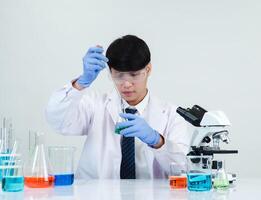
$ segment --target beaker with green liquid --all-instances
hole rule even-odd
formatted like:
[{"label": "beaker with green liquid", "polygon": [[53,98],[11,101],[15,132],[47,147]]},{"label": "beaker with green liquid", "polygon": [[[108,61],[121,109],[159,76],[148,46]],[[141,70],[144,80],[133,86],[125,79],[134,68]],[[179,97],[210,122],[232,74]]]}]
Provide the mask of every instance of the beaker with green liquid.
[{"label": "beaker with green liquid", "polygon": [[[125,119],[120,117],[119,121],[116,123],[115,128],[115,132],[116,134],[120,134],[120,131],[126,128],[127,128],[129,127],[125,127],[117,128],[117,124],[128,120]],[[133,107],[129,107],[125,109],[123,109],[123,113],[127,113],[134,114],[137,112],[137,109]]]},{"label": "beaker with green liquid", "polygon": [[[124,129],[126,127],[118,128],[117,127],[118,123],[120,123],[126,121],[126,119],[122,118],[119,116],[118,122],[115,124],[115,131],[113,131],[117,134],[120,134],[120,131]],[[124,113],[125,113],[124,104],[122,98],[121,100],[121,112]]]},{"label": "beaker with green liquid", "polygon": [[120,117],[120,118],[116,124],[115,127],[115,132],[116,134],[120,134],[120,131],[126,128],[127,127],[117,128],[117,124],[122,122],[126,121],[126,120]]}]

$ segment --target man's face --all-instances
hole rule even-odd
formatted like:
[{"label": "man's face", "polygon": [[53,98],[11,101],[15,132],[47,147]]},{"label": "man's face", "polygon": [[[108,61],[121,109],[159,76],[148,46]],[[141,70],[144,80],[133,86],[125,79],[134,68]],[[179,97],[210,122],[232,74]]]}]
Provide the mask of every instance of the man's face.
[{"label": "man's face", "polygon": [[115,83],[117,88],[123,99],[127,101],[130,105],[135,105],[141,101],[143,99],[147,92],[147,82],[151,69],[151,64],[149,64],[143,69],[138,71],[126,72],[120,72],[112,68],[111,67],[111,72],[112,78]]}]

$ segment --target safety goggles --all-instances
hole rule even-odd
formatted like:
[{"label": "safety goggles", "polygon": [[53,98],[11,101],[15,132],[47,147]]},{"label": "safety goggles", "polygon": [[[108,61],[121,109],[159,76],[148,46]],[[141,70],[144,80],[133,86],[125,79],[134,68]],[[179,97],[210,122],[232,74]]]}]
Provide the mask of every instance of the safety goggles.
[{"label": "safety goggles", "polygon": [[142,82],[145,78],[147,73],[147,69],[146,68],[141,70],[136,71],[126,72],[112,72],[111,74],[113,81],[117,84],[121,84],[127,81],[131,83],[137,83]]}]

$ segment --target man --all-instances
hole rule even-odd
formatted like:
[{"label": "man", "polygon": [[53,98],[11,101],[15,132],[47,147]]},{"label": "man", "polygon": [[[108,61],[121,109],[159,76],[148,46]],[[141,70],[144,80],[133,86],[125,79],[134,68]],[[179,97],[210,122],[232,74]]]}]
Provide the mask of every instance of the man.
[{"label": "man", "polygon": [[[106,52],[106,58],[103,54],[103,48],[99,46],[90,48],[83,59],[83,73],[78,79],[74,80],[68,85],[54,93],[50,99],[46,110],[47,122],[58,132],[65,135],[87,135],[87,136],[76,175],[79,178],[91,179],[94,178],[119,178],[124,179],[147,178],[163,178],[168,176],[169,172],[169,167],[171,162],[180,162],[178,154],[184,156],[188,153],[190,138],[187,131],[186,122],[176,112],[176,106],[162,102],[155,97],[151,95],[147,87],[147,82],[152,69],[150,53],[148,46],[142,39],[132,35],[127,35],[118,39],[111,43]],[[89,88],[100,72],[106,67],[106,63],[108,64],[111,76],[117,90],[110,93],[101,95],[97,94]],[[120,129],[119,134],[115,134],[115,129]],[[118,119],[126,119],[121,122]]]}]

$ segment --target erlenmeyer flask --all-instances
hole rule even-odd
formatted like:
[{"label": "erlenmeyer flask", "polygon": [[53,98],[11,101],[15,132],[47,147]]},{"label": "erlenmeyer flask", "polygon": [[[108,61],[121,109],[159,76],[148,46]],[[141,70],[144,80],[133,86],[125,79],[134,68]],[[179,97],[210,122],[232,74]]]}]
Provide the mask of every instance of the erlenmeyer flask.
[{"label": "erlenmeyer flask", "polygon": [[225,169],[225,161],[223,160],[219,160],[221,161],[217,161],[217,170],[214,181],[214,188],[217,189],[227,189],[229,187],[229,183]]},{"label": "erlenmeyer flask", "polygon": [[44,142],[44,134],[36,131],[35,136],[35,147],[31,154],[29,156],[28,162],[24,168],[25,170],[24,174],[25,178],[25,185],[29,187],[36,188],[41,188],[52,187],[54,182],[54,176],[50,175],[52,174],[48,160],[46,156]]}]

